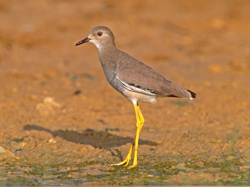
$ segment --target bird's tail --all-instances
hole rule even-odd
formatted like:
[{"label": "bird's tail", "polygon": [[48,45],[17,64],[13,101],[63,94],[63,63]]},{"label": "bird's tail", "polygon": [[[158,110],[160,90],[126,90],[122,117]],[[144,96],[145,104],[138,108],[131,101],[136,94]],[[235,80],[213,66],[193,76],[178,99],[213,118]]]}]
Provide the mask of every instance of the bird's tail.
[{"label": "bird's tail", "polygon": [[171,97],[187,98],[188,98],[192,100],[194,98],[196,98],[196,93],[193,92],[187,89],[176,83],[174,83],[172,82],[171,86],[171,90],[172,94],[169,94],[166,96]]},{"label": "bird's tail", "polygon": [[192,98],[196,98],[196,93],[192,92],[192,91],[187,89],[190,93]]}]

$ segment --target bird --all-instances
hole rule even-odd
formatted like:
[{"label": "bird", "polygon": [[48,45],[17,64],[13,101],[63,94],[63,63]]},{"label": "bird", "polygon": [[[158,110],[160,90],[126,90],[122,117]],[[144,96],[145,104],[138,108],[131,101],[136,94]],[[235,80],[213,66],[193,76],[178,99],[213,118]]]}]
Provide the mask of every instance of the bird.
[{"label": "bird", "polygon": [[[138,147],[139,135],[145,121],[138,103],[141,102],[156,103],[156,98],[161,97],[169,97],[186,98],[191,100],[196,97],[196,93],[193,92],[176,83],[169,80],[147,65],[124,52],[116,48],[114,35],[108,27],[104,26],[97,26],[90,30],[88,37],[76,43],[75,47],[85,43],[91,43],[95,45],[98,50],[98,54],[100,62],[107,80],[111,86],[124,96],[133,104],[136,120],[136,134],[128,153],[128,154],[124,160],[115,164],[111,164],[111,166],[125,166],[130,169],[135,168],[138,164],[137,158],[138,152]],[[134,155],[132,165],[129,165],[133,151],[134,149]]]}]

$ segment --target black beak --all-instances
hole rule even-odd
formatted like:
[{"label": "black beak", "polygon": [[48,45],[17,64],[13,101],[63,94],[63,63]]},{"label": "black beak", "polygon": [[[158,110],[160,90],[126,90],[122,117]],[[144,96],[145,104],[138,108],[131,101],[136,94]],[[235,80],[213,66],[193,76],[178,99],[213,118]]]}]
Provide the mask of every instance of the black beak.
[{"label": "black beak", "polygon": [[76,44],[75,46],[81,45],[81,44],[89,42],[91,40],[88,38],[86,38],[82,40],[77,43]]}]

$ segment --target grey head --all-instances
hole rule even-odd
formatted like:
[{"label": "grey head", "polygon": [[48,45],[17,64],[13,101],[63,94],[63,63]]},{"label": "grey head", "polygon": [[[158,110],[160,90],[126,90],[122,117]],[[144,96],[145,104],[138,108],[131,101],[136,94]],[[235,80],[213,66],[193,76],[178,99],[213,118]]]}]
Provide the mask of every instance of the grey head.
[{"label": "grey head", "polygon": [[114,47],[115,49],[114,36],[112,32],[108,27],[102,26],[98,26],[94,28],[93,28],[90,32],[87,38],[84,39],[80,41],[76,44],[76,46],[81,45],[81,44],[89,42],[94,44],[98,49],[99,51],[103,48],[104,44],[105,46]]}]

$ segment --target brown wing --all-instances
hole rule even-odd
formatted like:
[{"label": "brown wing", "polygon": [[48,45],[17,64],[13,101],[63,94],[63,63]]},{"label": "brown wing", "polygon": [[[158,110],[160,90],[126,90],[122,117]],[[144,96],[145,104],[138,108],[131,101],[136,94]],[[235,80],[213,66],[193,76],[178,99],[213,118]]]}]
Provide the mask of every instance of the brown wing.
[{"label": "brown wing", "polygon": [[140,93],[140,89],[150,91],[150,92],[155,94],[160,97],[164,97],[168,96],[173,97],[178,97],[191,98],[193,94],[190,94],[194,92],[191,92],[180,85],[173,82],[165,78],[148,66],[140,62],[135,59],[132,58],[128,60],[130,61],[122,62],[121,62],[117,72],[117,77],[118,75],[119,79],[132,87],[141,88],[134,91],[139,92]]}]

